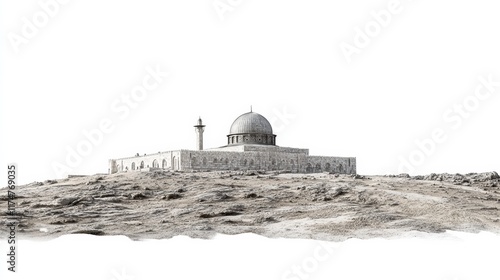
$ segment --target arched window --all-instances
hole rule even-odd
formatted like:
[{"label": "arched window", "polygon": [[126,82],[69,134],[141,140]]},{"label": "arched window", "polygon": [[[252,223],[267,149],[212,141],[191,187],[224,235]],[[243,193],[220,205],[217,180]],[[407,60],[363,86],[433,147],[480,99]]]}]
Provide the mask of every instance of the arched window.
[{"label": "arched window", "polygon": [[167,163],[166,159],[163,159],[162,162],[162,167],[163,169],[167,168]]},{"label": "arched window", "polygon": [[313,169],[311,163],[308,163],[306,167],[306,172],[308,173],[312,173],[313,171]]},{"label": "arched window", "polygon": [[159,166],[158,162],[155,158],[155,160],[153,160],[152,167],[154,168],[158,168]]},{"label": "arched window", "polygon": [[317,163],[315,167],[315,172],[317,173],[322,172],[321,165],[320,163]]},{"label": "arched window", "polygon": [[330,172],[331,171],[331,167],[330,163],[326,163],[325,166],[325,171]]},{"label": "arched window", "polygon": [[144,161],[141,161],[140,166],[141,169],[144,168]]},{"label": "arched window", "polygon": [[133,161],[131,165],[131,170],[135,170],[135,164]]}]

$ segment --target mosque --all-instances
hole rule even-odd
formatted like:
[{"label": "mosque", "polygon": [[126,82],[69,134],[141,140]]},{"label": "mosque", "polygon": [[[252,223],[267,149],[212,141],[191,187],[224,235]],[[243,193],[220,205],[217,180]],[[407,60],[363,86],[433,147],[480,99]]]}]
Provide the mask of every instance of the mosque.
[{"label": "mosque", "polygon": [[309,173],[328,172],[346,174],[356,174],[356,157],[309,156],[309,149],[276,146],[276,136],[269,121],[264,116],[251,111],[239,116],[232,124],[227,139],[227,145],[217,148],[203,149],[203,133],[205,128],[200,117],[195,127],[197,150],[180,150],[160,152],[154,154],[136,155],[137,156],[109,160],[109,173],[144,171],[159,169],[186,171],[256,170],[270,171],[274,170],[295,173]]}]

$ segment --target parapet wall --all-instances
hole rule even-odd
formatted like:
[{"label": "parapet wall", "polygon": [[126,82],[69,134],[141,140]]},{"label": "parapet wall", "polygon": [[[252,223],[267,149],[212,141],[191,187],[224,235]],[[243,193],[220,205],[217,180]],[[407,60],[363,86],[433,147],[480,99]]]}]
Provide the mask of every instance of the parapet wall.
[{"label": "parapet wall", "polygon": [[255,145],[234,145],[232,146],[227,146],[205,150],[206,151],[229,151],[248,152],[252,151],[265,152],[270,152],[291,153],[298,153],[308,155],[310,150],[306,149],[286,147],[275,146]]}]

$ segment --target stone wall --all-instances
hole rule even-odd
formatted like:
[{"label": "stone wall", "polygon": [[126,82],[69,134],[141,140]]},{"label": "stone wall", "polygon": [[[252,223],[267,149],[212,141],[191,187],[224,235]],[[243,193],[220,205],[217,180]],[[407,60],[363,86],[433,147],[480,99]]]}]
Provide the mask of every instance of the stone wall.
[{"label": "stone wall", "polygon": [[356,157],[339,157],[317,156],[309,156],[307,160],[308,161],[303,172],[309,173],[324,172],[331,172],[343,174],[356,174]]},{"label": "stone wall", "polygon": [[183,150],[181,155],[182,161],[182,170],[198,170],[202,171],[215,170],[283,170],[298,173],[330,172],[346,174],[356,174],[356,158],[352,157],[309,156],[301,153],[287,153],[267,151],[265,152],[244,152],[218,151],[195,151]]},{"label": "stone wall", "polygon": [[221,151],[194,151],[182,150],[182,170],[202,170],[206,171],[211,170],[288,170],[294,172],[300,172],[301,168],[301,164],[308,155],[294,153],[260,152],[243,152]]},{"label": "stone wall", "polygon": [[180,151],[170,151],[166,152],[162,152],[154,154],[150,154],[141,156],[137,156],[110,160],[110,170],[112,170],[112,164],[115,163],[115,171],[118,172],[135,171],[146,168],[175,169],[180,169]]},{"label": "stone wall", "polygon": [[[307,153],[301,153],[297,151],[309,151],[305,149],[284,148],[262,149],[255,148],[257,151],[250,151],[242,152],[227,150],[220,151],[214,150],[205,150],[201,151],[191,150],[183,150],[166,152],[133,157],[110,160],[110,173],[136,171],[148,168],[153,168],[192,171],[239,170],[278,170],[287,171],[295,173],[306,173],[329,172],[349,174],[356,174],[356,158],[349,157],[308,156]],[[287,149],[291,149],[296,152],[281,152]]]}]

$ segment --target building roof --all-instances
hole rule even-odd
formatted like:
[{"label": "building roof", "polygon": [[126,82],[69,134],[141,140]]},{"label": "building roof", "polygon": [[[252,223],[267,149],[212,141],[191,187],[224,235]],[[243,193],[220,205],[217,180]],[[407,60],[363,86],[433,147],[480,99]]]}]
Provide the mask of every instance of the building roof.
[{"label": "building roof", "polygon": [[243,134],[248,133],[269,134],[273,134],[272,126],[266,118],[259,114],[254,112],[249,112],[240,116],[235,120],[231,126],[229,134]]}]

